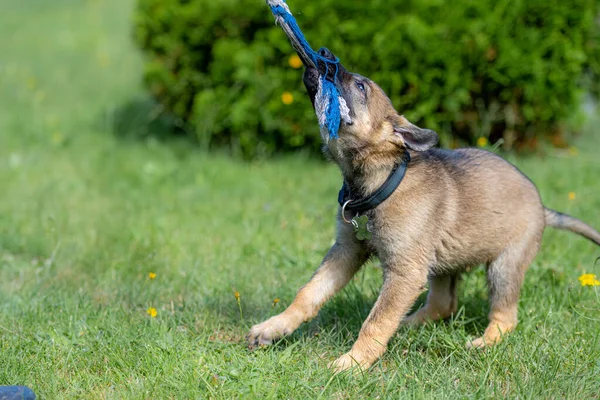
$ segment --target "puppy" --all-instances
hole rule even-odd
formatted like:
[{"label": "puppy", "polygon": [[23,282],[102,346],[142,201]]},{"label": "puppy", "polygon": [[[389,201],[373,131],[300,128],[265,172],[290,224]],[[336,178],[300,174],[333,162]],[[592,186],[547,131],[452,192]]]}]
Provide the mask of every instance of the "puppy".
[{"label": "puppy", "polygon": [[[547,226],[573,231],[600,245],[600,233],[579,220],[544,207],[535,185],[515,167],[495,154],[477,149],[444,150],[433,148],[439,140],[434,131],[417,127],[396,112],[386,94],[372,80],[349,72],[340,65],[336,84],[350,111],[351,122],[342,122],[338,139],[330,139],[326,131],[321,131],[325,152],[340,168],[344,178],[347,198],[351,202],[366,198],[381,188],[401,160],[408,160],[404,178],[390,196],[374,208],[361,212],[366,217],[368,234],[360,236],[350,219],[356,215],[341,207],[337,214],[337,240],[309,282],[300,289],[291,305],[283,312],[251,328],[248,338],[250,346],[267,345],[298,328],[300,324],[315,317],[324,302],[346,285],[371,255],[380,258],[383,271],[383,283],[380,294],[350,351],[333,362],[332,367],[338,372],[356,366],[368,368],[384,353],[388,342],[401,323],[416,324],[449,317],[457,310],[456,288],[459,275],[468,268],[480,264],[486,264],[490,303],[489,324],[482,336],[469,343],[469,347],[481,348],[495,343],[517,326],[517,304],[526,269],[538,251],[544,230]],[[307,67],[303,79],[313,105],[318,86],[319,70]],[[428,281],[429,287],[426,305],[410,316],[404,318]],[[333,55],[325,48],[320,54],[334,61]]]}]

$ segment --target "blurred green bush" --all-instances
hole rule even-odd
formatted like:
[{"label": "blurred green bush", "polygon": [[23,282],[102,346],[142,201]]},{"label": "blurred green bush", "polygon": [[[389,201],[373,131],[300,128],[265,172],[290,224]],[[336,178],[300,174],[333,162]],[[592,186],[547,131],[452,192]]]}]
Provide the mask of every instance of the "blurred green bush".
[{"label": "blurred green bush", "polygon": [[[578,113],[581,94],[592,86],[597,91],[600,57],[598,0],[574,0],[567,2],[540,0],[374,0],[367,2],[330,0],[289,0],[289,4],[313,48],[325,46],[331,49],[348,69],[368,76],[381,85],[399,111],[413,122],[438,131],[445,146],[459,142],[472,144],[482,136],[493,142],[503,138],[505,149],[533,142],[545,136],[560,144],[565,123]],[[268,6],[260,0],[139,0],[135,16],[135,39],[147,56],[145,82],[153,96],[168,110],[191,127],[203,145],[230,145],[232,150],[245,156],[255,156],[304,147],[318,149],[320,144],[317,121],[301,81],[301,71],[294,62],[294,53],[284,33],[276,26]]]}]

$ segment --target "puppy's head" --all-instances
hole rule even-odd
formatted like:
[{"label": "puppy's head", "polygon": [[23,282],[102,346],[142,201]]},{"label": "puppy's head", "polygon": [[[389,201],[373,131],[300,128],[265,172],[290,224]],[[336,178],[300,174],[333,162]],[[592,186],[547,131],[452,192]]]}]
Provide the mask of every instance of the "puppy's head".
[{"label": "puppy's head", "polygon": [[[438,140],[438,136],[434,131],[420,128],[412,124],[395,110],[387,96],[379,86],[369,79],[360,75],[348,71],[339,63],[338,73],[335,82],[337,88],[349,109],[349,114],[351,121],[341,122],[338,140],[330,140],[328,133],[322,130],[321,134],[325,145],[325,149],[338,163],[350,158],[356,162],[360,162],[362,158],[372,158],[375,154],[380,158],[390,157],[395,158],[407,149],[415,151],[424,151],[434,146]],[[303,80],[314,107],[319,81],[319,71],[309,66],[304,73]],[[328,49],[320,49],[320,55],[332,60],[337,59]],[[325,65],[318,65],[321,70]]]}]

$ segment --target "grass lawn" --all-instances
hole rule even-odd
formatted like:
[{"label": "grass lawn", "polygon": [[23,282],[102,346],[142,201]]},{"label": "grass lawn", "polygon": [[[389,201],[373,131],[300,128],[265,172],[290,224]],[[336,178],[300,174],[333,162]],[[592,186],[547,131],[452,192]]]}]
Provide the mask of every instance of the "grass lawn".
[{"label": "grass lawn", "polygon": [[[2,0],[0,49],[0,385],[28,384],[41,398],[405,398],[517,397],[522,398],[598,398],[600,387],[600,287],[581,287],[577,278],[585,272],[600,274],[599,248],[572,234],[548,230],[540,253],[527,274],[520,304],[520,326],[501,345],[483,352],[465,350],[465,341],[482,333],[487,321],[485,274],[481,268],[466,276],[460,287],[460,311],[451,321],[398,331],[384,357],[367,374],[331,376],[326,364],[349,349],[378,293],[381,272],[371,264],[311,322],[273,348],[248,352],[243,339],[250,326],[284,309],[317,266],[332,242],[340,174],[334,166],[298,155],[266,162],[244,163],[201,151],[183,139],[163,140],[147,133],[158,128],[149,124],[145,95],[140,84],[142,62],[130,39],[131,0]],[[600,133],[589,130],[571,151],[548,150],[544,156],[511,159],[538,184],[546,205],[580,217],[600,229]],[[154,319],[146,312],[155,307]]]}]

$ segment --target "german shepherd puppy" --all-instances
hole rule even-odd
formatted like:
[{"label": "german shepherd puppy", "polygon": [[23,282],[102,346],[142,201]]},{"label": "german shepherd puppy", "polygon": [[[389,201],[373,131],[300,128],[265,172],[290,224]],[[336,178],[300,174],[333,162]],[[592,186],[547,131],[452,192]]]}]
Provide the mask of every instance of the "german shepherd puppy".
[{"label": "german shepherd puppy", "polygon": [[[363,199],[380,187],[406,151],[411,157],[405,178],[390,197],[374,209],[366,211],[371,239],[359,241],[352,225],[345,222],[340,208],[337,218],[337,239],[311,280],[300,289],[291,305],[283,312],[251,328],[248,338],[250,346],[267,345],[298,328],[300,324],[315,317],[324,302],[346,285],[370,256],[375,255],[380,259],[383,271],[383,283],[380,294],[350,351],[332,363],[331,367],[340,372],[356,365],[367,369],[384,353],[388,342],[401,323],[416,324],[449,317],[457,310],[456,288],[459,275],[471,266],[486,264],[490,303],[489,324],[482,336],[468,343],[469,347],[482,348],[496,343],[517,326],[517,304],[526,269],[538,251],[544,230],[548,226],[575,232],[600,245],[600,233],[578,219],[543,207],[537,187],[514,166],[495,154],[477,149],[445,150],[434,148],[439,138],[434,131],[417,127],[398,114],[381,88],[368,78],[349,72],[340,66],[336,84],[350,111],[351,122],[342,122],[338,139],[330,140],[328,132],[321,130],[325,152],[340,168],[353,196]],[[319,71],[309,66],[304,73],[303,79],[313,105],[318,85]],[[428,281],[429,287],[426,305],[410,316],[404,318]],[[325,48],[320,54],[334,60],[333,55]]]}]

